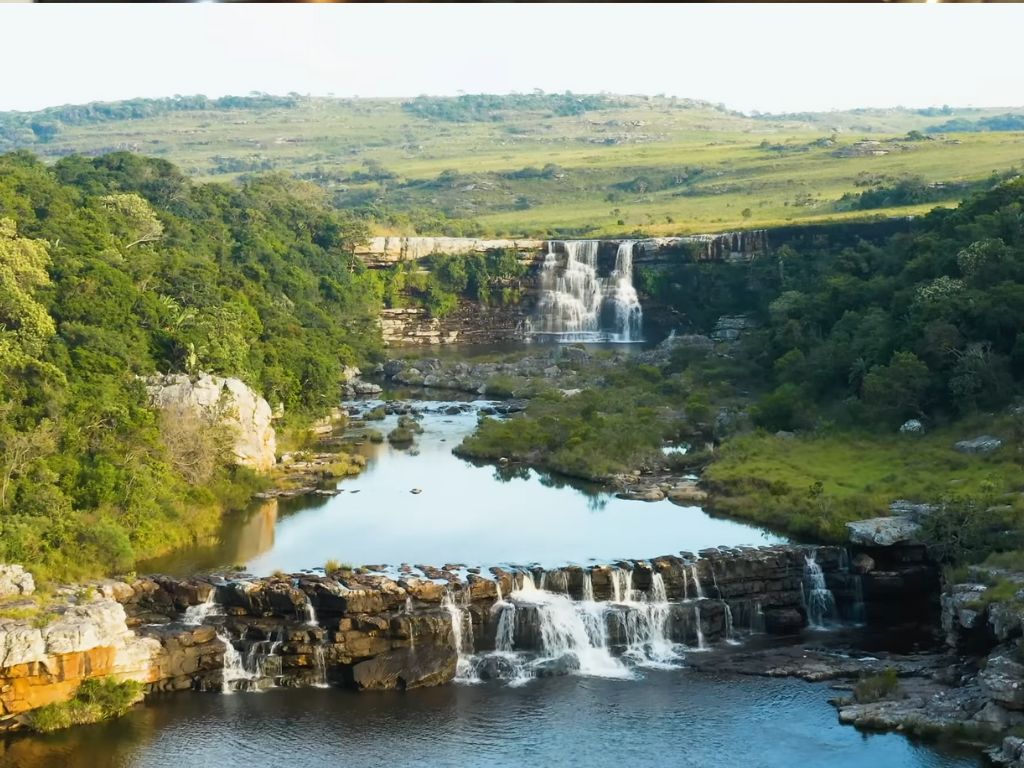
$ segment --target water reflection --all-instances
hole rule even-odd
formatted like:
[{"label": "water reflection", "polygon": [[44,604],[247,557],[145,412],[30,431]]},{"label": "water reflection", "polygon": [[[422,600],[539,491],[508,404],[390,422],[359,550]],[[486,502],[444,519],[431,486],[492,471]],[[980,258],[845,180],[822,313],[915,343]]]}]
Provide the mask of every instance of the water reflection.
[{"label": "water reflection", "polygon": [[[256,574],[319,567],[329,559],[355,563],[461,563],[479,565],[534,562],[550,566],[625,558],[638,558],[721,545],[755,545],[778,542],[777,538],[753,526],[711,517],[697,507],[680,507],[666,501],[651,503],[626,501],[561,476],[541,474],[523,466],[478,464],[456,458],[450,451],[476,426],[476,412],[445,414],[446,403],[422,403],[433,411],[422,419],[423,433],[417,437],[414,452],[364,440],[356,447],[368,460],[363,475],[340,482],[341,495],[330,498],[315,496],[281,500],[275,513],[265,510],[225,526],[219,547],[198,548],[148,565],[147,570],[182,573],[243,563]],[[368,425],[384,434],[396,425],[397,416]]]},{"label": "water reflection", "polygon": [[949,751],[918,744],[896,734],[867,735],[838,724],[826,687],[793,680],[715,676],[678,671],[650,671],[642,682],[570,678],[547,679],[525,689],[488,684],[371,695],[331,689],[278,689],[259,694],[176,694],[157,700],[118,721],[74,729],[62,735],[20,737],[0,746],[0,762],[7,768],[156,768],[210,765],[219,768],[320,768],[334,765],[451,768],[511,768],[525,765],[618,768],[624,765],[660,765],[684,768],[708,768],[722,766],[862,768],[868,766],[911,768],[978,768],[983,763],[973,751]]}]

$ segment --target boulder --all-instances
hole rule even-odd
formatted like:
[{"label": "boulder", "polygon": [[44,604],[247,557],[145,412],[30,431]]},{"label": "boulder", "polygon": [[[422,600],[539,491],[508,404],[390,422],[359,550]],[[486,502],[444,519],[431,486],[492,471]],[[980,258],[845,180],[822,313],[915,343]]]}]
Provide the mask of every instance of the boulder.
[{"label": "boulder", "polygon": [[629,500],[648,501],[646,502],[660,501],[666,498],[666,494],[659,487],[651,487],[625,490],[617,493],[616,496],[621,499]]},{"label": "boulder", "polygon": [[923,434],[925,430],[921,421],[917,419],[909,419],[901,425],[898,432],[906,434]]},{"label": "boulder", "polygon": [[875,518],[852,522],[846,524],[849,534],[849,540],[852,544],[864,546],[890,546],[900,543],[912,542],[915,538],[919,529],[919,523],[905,516]]},{"label": "boulder", "polygon": [[83,605],[68,607],[57,621],[49,624],[42,630],[47,654],[61,654],[88,650],[103,646],[116,646],[129,631],[126,624],[126,615],[122,605],[111,599],[99,599]]},{"label": "boulder", "polygon": [[542,660],[533,665],[533,671],[536,677],[551,677],[568,675],[580,669],[580,662],[578,657],[573,653],[566,653],[559,657]]},{"label": "boulder", "polygon": [[805,626],[805,620],[803,614],[795,608],[781,608],[779,609],[769,609],[764,612],[765,631],[770,634],[796,634]]},{"label": "boulder", "polygon": [[24,621],[0,621],[0,669],[42,660],[46,654],[46,644],[43,638],[41,630]]},{"label": "boulder", "polygon": [[236,431],[233,449],[236,463],[261,472],[269,471],[275,465],[276,437],[271,422],[273,414],[268,403],[241,380],[234,378],[224,378],[202,373],[195,377],[181,374],[148,377],[145,382],[152,404],[161,409],[188,409],[205,418],[216,418]]},{"label": "boulder", "polygon": [[21,565],[13,564],[0,564],[0,598],[24,595],[31,595],[35,590],[34,578]]},{"label": "boulder", "polygon": [[1002,446],[1002,440],[996,437],[989,435],[983,435],[970,439],[960,441],[954,444],[953,449],[959,452],[969,454],[987,454],[996,450]]},{"label": "boulder", "polygon": [[454,679],[457,665],[457,654],[452,647],[429,647],[422,648],[403,648],[390,651],[354,665],[352,671],[354,684],[361,690],[403,690],[415,688],[442,685]]}]

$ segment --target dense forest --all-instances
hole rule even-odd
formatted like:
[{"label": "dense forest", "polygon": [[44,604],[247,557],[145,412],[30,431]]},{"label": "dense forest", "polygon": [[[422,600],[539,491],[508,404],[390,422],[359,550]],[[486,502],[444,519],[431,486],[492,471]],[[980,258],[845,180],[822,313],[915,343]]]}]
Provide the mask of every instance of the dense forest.
[{"label": "dense forest", "polygon": [[238,186],[193,183],[168,162],[121,153],[97,158],[68,157],[49,167],[22,151],[0,157],[0,561],[32,563],[40,571],[68,575],[121,568],[213,529],[222,510],[246,500],[253,479],[226,465],[200,483],[190,484],[166,454],[159,419],[148,406],[139,376],[168,371],[204,371],[241,377],[294,419],[316,413],[337,402],[341,367],[376,355],[379,342],[375,320],[383,293],[380,280],[351,255],[352,243],[366,234],[359,224],[327,206],[316,186],[273,175]]},{"label": "dense forest", "polygon": [[816,244],[814,238],[795,240],[748,266],[681,265],[670,271],[640,275],[646,291],[683,312],[698,330],[722,314],[749,312],[761,327],[747,335],[747,353],[760,372],[757,377],[775,387],[758,404],[759,422],[772,429],[808,428],[824,417],[850,424],[878,423],[897,427],[906,418],[950,419],[1008,404],[1024,384],[1024,180],[1016,179],[971,197],[955,209],[938,209],[914,223],[910,233],[896,235],[879,244],[860,242],[839,247]]}]

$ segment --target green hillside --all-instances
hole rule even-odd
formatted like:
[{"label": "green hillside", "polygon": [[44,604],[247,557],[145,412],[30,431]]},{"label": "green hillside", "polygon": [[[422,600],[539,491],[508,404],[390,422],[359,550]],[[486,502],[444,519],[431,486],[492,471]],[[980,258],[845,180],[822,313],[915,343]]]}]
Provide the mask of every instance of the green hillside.
[{"label": "green hillside", "polygon": [[336,205],[358,210],[378,233],[542,235],[670,234],[844,218],[917,214],[988,186],[994,173],[1003,178],[1024,165],[1024,109],[893,109],[783,115],[745,115],[714,104],[664,97],[528,94],[403,100],[252,96],[215,99],[184,97],[53,108],[36,113],[0,113],[0,152],[27,147],[49,161],[74,153],[93,155],[124,150],[168,159],[201,180],[227,180],[273,170],[296,174],[328,188]]}]

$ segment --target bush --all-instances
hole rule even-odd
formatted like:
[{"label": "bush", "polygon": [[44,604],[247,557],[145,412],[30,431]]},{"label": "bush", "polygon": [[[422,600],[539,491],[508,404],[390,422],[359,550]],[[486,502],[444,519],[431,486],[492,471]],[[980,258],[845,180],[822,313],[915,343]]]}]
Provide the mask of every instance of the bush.
[{"label": "bush", "polygon": [[33,730],[46,733],[80,724],[94,723],[122,716],[143,697],[143,684],[133,680],[119,681],[113,678],[92,678],[82,682],[73,698],[65,702],[50,704],[29,713],[26,719],[27,725]]},{"label": "bush", "polygon": [[856,685],[854,689],[854,699],[859,703],[869,703],[897,697],[900,691],[897,669],[888,668],[880,673],[862,678]]},{"label": "bush", "polygon": [[387,438],[389,443],[396,447],[406,447],[411,446],[414,441],[414,435],[412,431],[403,427],[396,427],[388,433]]}]

